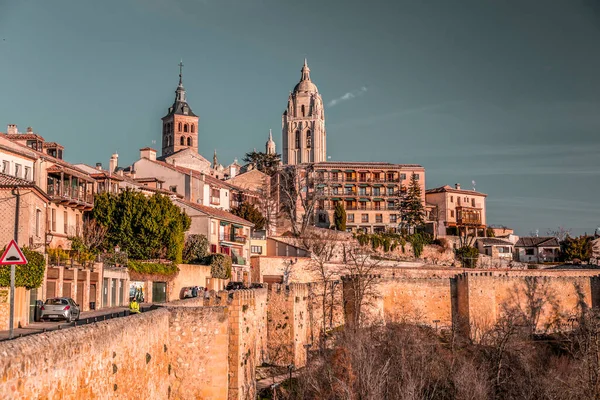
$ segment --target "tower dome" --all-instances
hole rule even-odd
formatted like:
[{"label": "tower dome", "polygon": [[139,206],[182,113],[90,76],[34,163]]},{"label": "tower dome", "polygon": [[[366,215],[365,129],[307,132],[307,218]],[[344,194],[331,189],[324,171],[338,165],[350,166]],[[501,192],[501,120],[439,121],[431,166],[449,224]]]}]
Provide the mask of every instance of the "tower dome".
[{"label": "tower dome", "polygon": [[311,92],[318,93],[318,89],[316,85],[311,81],[310,76],[310,70],[307,64],[307,61],[305,57],[303,68],[301,70],[301,79],[299,83],[295,86],[293,91],[296,93],[301,92]]}]

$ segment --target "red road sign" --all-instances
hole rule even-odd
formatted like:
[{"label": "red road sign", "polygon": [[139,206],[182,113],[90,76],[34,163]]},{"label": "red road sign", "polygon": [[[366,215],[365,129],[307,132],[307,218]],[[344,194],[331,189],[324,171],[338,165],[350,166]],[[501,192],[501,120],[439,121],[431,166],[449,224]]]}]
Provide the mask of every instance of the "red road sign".
[{"label": "red road sign", "polygon": [[23,265],[27,264],[27,260],[19,247],[15,241],[11,239],[11,241],[4,252],[0,258],[0,265]]}]

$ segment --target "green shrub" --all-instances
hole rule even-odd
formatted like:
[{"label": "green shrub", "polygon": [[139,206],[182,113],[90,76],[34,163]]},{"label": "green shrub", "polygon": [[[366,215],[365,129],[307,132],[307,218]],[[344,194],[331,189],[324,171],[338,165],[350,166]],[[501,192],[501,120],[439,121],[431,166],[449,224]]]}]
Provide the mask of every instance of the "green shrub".
[{"label": "green shrub", "polygon": [[464,246],[457,249],[456,252],[457,260],[461,261],[463,268],[475,268],[477,265],[477,261],[479,256],[479,252],[477,248],[469,246]]},{"label": "green shrub", "polygon": [[168,277],[175,275],[179,272],[179,268],[174,264],[148,263],[139,261],[129,260],[127,266],[129,270],[141,274],[162,275]]},{"label": "green shrub", "polygon": [[187,237],[183,251],[183,262],[190,264],[199,264],[204,262],[204,258],[208,255],[208,240],[205,235],[197,234],[192,234]]},{"label": "green shrub", "polygon": [[226,279],[230,279],[232,271],[232,259],[230,256],[223,254],[212,254],[207,257],[207,263],[211,268],[211,275],[213,278]]},{"label": "green shrub", "polygon": [[[46,264],[44,256],[40,253],[26,248],[22,248],[24,255],[28,262],[26,265],[17,265],[15,269],[15,287],[24,287],[28,289],[37,288],[42,285]],[[0,287],[10,287],[10,265],[6,266],[0,266]]]}]

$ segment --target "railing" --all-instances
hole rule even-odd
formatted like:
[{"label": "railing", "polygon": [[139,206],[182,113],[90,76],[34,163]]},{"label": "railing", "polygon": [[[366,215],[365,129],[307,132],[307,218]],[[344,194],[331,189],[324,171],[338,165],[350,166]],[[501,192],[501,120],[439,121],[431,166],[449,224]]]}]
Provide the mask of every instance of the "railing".
[{"label": "railing", "polygon": [[[364,206],[344,206],[346,211],[350,210],[379,211],[394,211],[399,210],[399,206],[394,206],[390,207],[386,205],[374,206],[376,205],[366,205]],[[330,205],[326,205],[324,206],[317,206],[316,208],[319,210],[334,210],[336,206]]]},{"label": "railing", "polygon": [[93,204],[94,196],[92,193],[88,193],[84,192],[83,188],[77,187],[72,187],[67,185],[53,184],[47,186],[47,193],[50,197],[77,201],[84,203]]},{"label": "railing", "polygon": [[232,263],[238,265],[246,265],[246,259],[240,256],[234,255],[232,255]]},{"label": "railing", "polygon": [[216,205],[220,205],[220,197],[216,197],[210,196],[210,203]]},{"label": "railing", "polygon": [[332,177],[328,177],[320,178],[324,181],[335,182],[348,182],[371,183],[398,183],[402,180],[399,178],[382,178],[384,179],[376,178],[362,178],[358,177],[352,178],[342,177],[338,176],[337,178]]},{"label": "railing", "polygon": [[245,236],[239,236],[237,235],[233,237],[233,241],[239,243],[246,243],[247,239]]}]

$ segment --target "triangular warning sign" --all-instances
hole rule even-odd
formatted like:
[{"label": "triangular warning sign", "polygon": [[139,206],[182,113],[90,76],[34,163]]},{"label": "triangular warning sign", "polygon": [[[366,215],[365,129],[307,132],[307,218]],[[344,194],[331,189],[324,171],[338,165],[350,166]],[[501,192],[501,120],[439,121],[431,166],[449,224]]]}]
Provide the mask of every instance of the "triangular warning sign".
[{"label": "triangular warning sign", "polygon": [[4,252],[0,258],[0,265],[22,265],[27,264],[27,260],[19,247],[15,241],[11,239],[11,241]]}]

